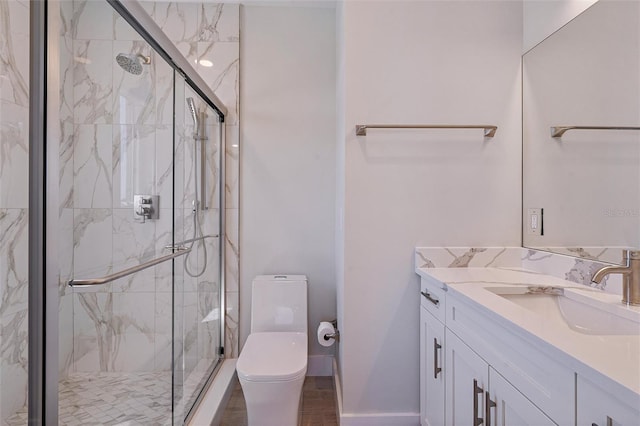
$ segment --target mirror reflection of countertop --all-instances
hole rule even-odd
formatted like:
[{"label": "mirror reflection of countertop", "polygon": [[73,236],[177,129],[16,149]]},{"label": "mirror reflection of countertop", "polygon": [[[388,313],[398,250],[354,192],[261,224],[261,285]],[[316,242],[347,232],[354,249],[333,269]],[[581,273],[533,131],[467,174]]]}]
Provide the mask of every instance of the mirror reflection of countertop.
[{"label": "mirror reflection of countertop", "polygon": [[[555,277],[517,268],[417,268],[416,273],[427,281],[440,286],[448,292],[447,297],[457,297],[471,303],[499,325],[529,338],[542,347],[557,351],[558,359],[581,376],[603,376],[622,386],[619,390],[632,400],[638,401],[640,397],[640,307],[629,307],[622,305],[620,296],[604,292]],[[553,295],[537,297],[537,302],[528,306],[529,300],[520,296],[527,287],[550,287],[563,294],[555,299],[570,302],[565,306],[559,302],[558,316],[551,313]],[[596,323],[596,331],[581,329],[583,321]]]}]

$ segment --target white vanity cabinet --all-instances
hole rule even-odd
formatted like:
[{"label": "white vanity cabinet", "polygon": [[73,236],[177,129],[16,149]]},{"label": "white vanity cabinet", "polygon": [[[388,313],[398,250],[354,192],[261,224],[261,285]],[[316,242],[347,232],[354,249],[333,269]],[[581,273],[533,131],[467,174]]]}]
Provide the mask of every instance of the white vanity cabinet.
[{"label": "white vanity cabinet", "polygon": [[[499,295],[539,294],[532,290],[549,286],[548,282],[563,286],[564,280],[530,272],[485,268],[440,268],[428,269],[417,269],[421,278],[421,321],[420,396],[421,422],[422,426],[544,426],[548,425],[573,426],[640,426],[640,335],[613,335],[576,332],[543,311],[539,313],[515,302],[521,299],[504,297]],[[607,298],[580,290],[565,289],[564,297],[585,297],[583,303],[609,303]],[[604,307],[613,313],[619,310],[616,301]],[[636,311],[626,309],[623,314],[633,320]],[[510,293],[516,286],[521,286],[516,293]],[[521,288],[532,292],[520,294]],[[550,299],[528,299],[529,302]]]},{"label": "white vanity cabinet", "polygon": [[484,404],[489,404],[489,415],[485,413],[486,425],[540,426],[555,425],[557,424],[554,422],[495,370],[490,367],[489,376],[489,393],[484,395],[487,399]]},{"label": "white vanity cabinet", "polygon": [[484,388],[488,389],[489,381],[488,373],[490,368],[485,361],[454,334],[450,330],[446,330],[446,354],[445,361],[446,367],[446,412],[445,416],[447,425],[470,426],[481,425],[485,415]]},{"label": "white vanity cabinet", "polygon": [[437,288],[424,284],[421,290],[422,298],[420,313],[420,402],[421,426],[439,426],[445,424],[445,390],[444,363],[445,327],[442,321],[444,317],[444,298],[440,299],[441,295]]},{"label": "white vanity cabinet", "polygon": [[447,329],[446,334],[446,363],[447,367],[446,380],[446,424],[459,426],[472,425],[482,425],[491,426],[498,425],[537,426],[556,425],[549,418],[484,360],[453,333]]},{"label": "white vanity cabinet", "polygon": [[578,426],[640,426],[640,398],[634,399],[630,401],[621,401],[612,389],[603,389],[597,386],[590,381],[578,375],[576,387],[577,389],[577,422]]},{"label": "white vanity cabinet", "polygon": [[[491,330],[492,323],[476,313],[472,306],[464,304],[448,295],[444,285],[435,281],[422,279],[421,288],[420,398],[421,424],[427,426],[456,425],[460,426],[527,425],[538,426],[560,424],[575,425],[574,409],[575,403],[574,391],[575,387],[574,374],[569,371],[559,374],[557,365],[531,348],[512,340],[506,342],[499,337],[500,329]],[[556,401],[556,405],[548,406],[538,398],[538,402],[556,416],[556,423],[525,395],[523,389],[531,391],[535,399],[539,396],[524,384],[519,388],[511,384],[523,379],[538,392],[556,399],[559,392],[572,406]],[[530,353],[534,360],[519,358],[508,345],[517,346],[516,350]],[[513,376],[514,370],[523,377]],[[562,413],[555,409],[560,404]],[[535,378],[537,371],[543,372]],[[510,377],[516,381],[504,379]]]}]

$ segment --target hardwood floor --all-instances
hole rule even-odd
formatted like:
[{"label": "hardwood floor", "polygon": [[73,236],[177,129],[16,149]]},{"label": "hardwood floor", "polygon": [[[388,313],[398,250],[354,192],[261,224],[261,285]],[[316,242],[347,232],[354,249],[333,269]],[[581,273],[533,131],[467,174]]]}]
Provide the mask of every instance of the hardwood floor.
[{"label": "hardwood floor", "polygon": [[[303,385],[302,408],[302,426],[338,426],[336,414],[335,393],[332,377],[317,377],[307,376]],[[247,420],[246,407],[240,383],[236,383],[233,393],[225,410],[221,424],[221,426],[247,426]]]}]

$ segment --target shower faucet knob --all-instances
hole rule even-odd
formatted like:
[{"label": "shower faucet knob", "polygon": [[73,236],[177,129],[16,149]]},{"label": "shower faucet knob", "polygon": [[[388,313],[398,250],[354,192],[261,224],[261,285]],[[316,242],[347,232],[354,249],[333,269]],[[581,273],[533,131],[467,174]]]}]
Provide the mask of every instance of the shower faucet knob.
[{"label": "shower faucet knob", "polygon": [[143,223],[148,219],[159,219],[159,196],[155,195],[135,195],[133,204],[134,210],[134,219]]}]

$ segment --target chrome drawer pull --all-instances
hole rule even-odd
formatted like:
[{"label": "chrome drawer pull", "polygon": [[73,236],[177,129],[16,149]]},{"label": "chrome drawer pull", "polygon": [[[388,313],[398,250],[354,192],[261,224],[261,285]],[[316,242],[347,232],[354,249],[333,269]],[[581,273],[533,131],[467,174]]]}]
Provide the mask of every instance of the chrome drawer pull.
[{"label": "chrome drawer pull", "polygon": [[473,379],[473,385],[474,389],[473,390],[474,394],[473,395],[473,425],[478,426],[483,423],[483,419],[478,416],[478,405],[479,407],[478,399],[478,395],[482,395],[484,393],[484,389],[479,387],[476,379]]},{"label": "chrome drawer pull", "polygon": [[433,298],[431,294],[429,292],[425,291],[420,293],[428,300],[432,303],[437,306],[439,305],[439,300],[435,298]]},{"label": "chrome drawer pull", "polygon": [[497,407],[497,403],[491,400],[490,395],[488,391],[486,391],[485,394],[485,414],[486,426],[491,426],[491,408]]},{"label": "chrome drawer pull", "polygon": [[442,372],[442,368],[438,366],[439,362],[438,361],[438,350],[442,348],[442,346],[441,345],[437,343],[437,339],[435,337],[434,339],[434,379],[437,379],[438,373]]}]

